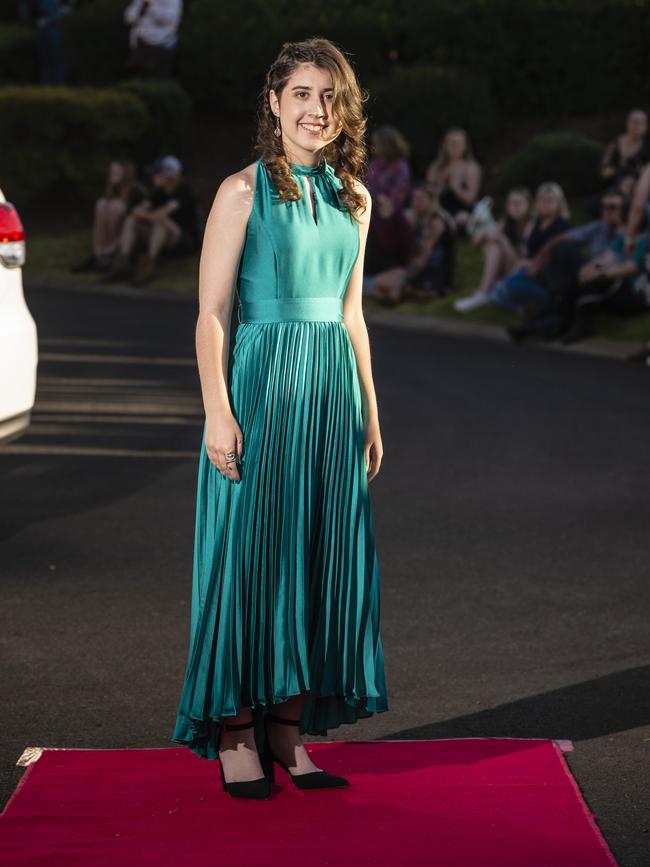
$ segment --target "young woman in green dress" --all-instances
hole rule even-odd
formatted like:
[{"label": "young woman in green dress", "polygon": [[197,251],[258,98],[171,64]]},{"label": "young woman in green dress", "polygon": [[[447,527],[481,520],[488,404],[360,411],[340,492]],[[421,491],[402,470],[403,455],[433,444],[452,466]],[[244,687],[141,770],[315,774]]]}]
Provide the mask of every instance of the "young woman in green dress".
[{"label": "young woman in green dress", "polygon": [[[222,181],[207,221],[201,257],[196,349],[206,418],[199,457],[189,657],[172,741],[189,747],[199,756],[220,761],[224,790],[237,797],[269,798],[275,761],[285,768],[295,786],[306,789],[348,785],[349,781],[314,765],[300,735],[326,735],[328,730],[388,710],[379,622],[379,573],[368,484],[379,472],[383,452],[367,331],[361,305],[363,263],[371,206],[368,191],[359,179],[365,165],[365,96],[345,55],[327,39],[285,44],[270,68],[260,98],[255,162]],[[235,341],[229,335],[235,286],[239,299]]]}]

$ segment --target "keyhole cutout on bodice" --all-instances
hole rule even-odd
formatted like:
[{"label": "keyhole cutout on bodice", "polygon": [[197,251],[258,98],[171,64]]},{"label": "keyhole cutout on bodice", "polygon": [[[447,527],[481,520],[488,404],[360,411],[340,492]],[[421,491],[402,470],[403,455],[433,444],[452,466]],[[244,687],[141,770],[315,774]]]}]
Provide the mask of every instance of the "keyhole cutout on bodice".
[{"label": "keyhole cutout on bodice", "polygon": [[318,225],[316,203],[313,188],[311,183],[309,177],[305,176],[305,181],[307,188],[308,197],[310,205],[310,209],[313,220],[316,225]]}]

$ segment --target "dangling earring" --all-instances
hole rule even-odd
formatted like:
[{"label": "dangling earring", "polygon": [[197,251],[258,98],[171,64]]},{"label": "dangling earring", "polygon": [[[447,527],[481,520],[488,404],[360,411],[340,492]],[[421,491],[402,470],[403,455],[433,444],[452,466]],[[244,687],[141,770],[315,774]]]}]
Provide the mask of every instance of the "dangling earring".
[{"label": "dangling earring", "polygon": [[276,125],[274,130],[274,134],[277,138],[281,136],[281,130],[280,126],[279,115],[276,115]]}]

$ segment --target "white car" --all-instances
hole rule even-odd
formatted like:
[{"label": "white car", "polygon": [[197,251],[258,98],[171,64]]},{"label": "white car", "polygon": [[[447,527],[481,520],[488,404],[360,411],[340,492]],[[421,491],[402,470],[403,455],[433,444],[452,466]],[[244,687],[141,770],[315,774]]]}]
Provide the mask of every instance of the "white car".
[{"label": "white car", "polygon": [[29,425],[35,399],[38,356],[37,327],[24,299],[22,279],[22,267],[25,261],[25,242],[23,225],[14,206],[6,200],[0,188],[0,444],[14,439],[24,432]]}]

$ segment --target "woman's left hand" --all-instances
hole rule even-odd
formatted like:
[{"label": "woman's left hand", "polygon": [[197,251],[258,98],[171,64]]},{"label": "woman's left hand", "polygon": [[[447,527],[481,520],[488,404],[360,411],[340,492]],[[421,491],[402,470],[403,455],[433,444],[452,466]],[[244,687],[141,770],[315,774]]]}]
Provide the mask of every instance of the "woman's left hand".
[{"label": "woman's left hand", "polygon": [[365,458],[367,474],[367,481],[370,482],[377,474],[381,464],[383,453],[383,449],[379,427],[379,423],[375,420],[368,423],[366,427],[365,452]]}]

